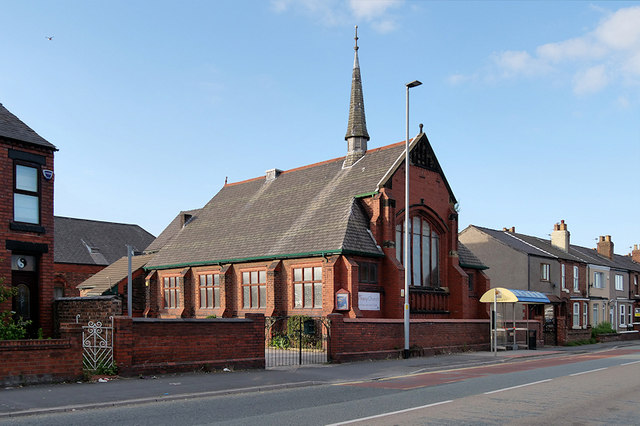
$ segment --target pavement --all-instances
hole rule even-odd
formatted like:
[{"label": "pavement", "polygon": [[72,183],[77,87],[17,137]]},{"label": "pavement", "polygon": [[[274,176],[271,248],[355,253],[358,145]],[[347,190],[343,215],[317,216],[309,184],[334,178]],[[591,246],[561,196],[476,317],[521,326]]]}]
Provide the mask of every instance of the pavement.
[{"label": "pavement", "polygon": [[8,387],[0,390],[0,418],[68,411],[173,400],[267,391],[271,390],[373,380],[410,374],[508,362],[525,358],[551,357],[602,351],[619,347],[637,345],[637,341],[625,342],[615,342],[569,347],[547,347],[536,350],[501,351],[496,354],[489,352],[467,352],[415,358],[357,362],[341,364],[328,364],[258,370],[202,372],[111,379],[105,382],[84,382]]}]

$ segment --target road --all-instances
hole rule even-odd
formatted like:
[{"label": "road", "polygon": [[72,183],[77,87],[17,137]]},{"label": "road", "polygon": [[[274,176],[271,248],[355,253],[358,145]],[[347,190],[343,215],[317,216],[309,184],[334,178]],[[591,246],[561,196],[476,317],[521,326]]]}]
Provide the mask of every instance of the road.
[{"label": "road", "polygon": [[411,374],[364,381],[222,396],[186,399],[14,418],[3,418],[3,424],[88,425],[135,424],[140,425],[191,424],[266,425],[365,424],[556,424],[560,423],[583,424],[637,424],[640,417],[640,346],[632,346],[584,354],[574,354],[514,361],[500,364],[434,371],[416,371]]}]

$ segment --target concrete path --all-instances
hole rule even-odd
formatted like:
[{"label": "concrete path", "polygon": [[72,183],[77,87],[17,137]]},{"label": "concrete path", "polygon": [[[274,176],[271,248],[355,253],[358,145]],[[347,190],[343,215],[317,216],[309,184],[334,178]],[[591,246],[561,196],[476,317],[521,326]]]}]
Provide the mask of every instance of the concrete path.
[{"label": "concrete path", "polygon": [[526,357],[544,357],[601,351],[616,347],[638,345],[640,342],[618,342],[574,347],[549,347],[539,350],[527,350],[500,352],[496,354],[488,352],[470,352],[440,355],[431,357],[358,362],[343,364],[329,364],[291,368],[204,373],[177,374],[134,378],[118,378],[104,382],[86,382],[18,387],[6,387],[0,391],[0,419],[8,417],[51,412],[65,411],[169,400],[192,398],[219,395],[268,391],[268,390],[377,379],[402,375],[470,366],[503,363]]}]

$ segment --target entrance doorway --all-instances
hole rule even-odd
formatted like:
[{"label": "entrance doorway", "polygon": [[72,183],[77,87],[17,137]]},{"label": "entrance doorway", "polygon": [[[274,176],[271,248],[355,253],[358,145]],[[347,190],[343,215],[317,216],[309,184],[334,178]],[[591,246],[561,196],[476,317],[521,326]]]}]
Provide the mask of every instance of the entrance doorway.
[{"label": "entrance doorway", "polygon": [[16,317],[20,317],[24,320],[32,321],[27,328],[29,338],[37,336],[37,331],[40,327],[39,315],[38,290],[38,280],[35,256],[21,255],[12,255],[12,286],[17,289],[17,295],[13,297],[12,309],[15,313]]}]

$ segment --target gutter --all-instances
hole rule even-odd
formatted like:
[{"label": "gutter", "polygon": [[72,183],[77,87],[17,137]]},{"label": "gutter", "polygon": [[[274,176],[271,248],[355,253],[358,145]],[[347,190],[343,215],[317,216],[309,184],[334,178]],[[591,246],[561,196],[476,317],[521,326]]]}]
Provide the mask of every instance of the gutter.
[{"label": "gutter", "polygon": [[324,257],[332,255],[349,255],[371,257],[384,257],[385,253],[375,253],[363,252],[352,250],[341,250],[324,251],[306,252],[290,254],[286,254],[240,258],[225,259],[193,262],[188,262],[173,264],[143,267],[145,271],[180,268],[189,267],[218,265],[234,263],[240,263],[256,261],[262,261],[282,259],[289,259],[309,257]]}]

